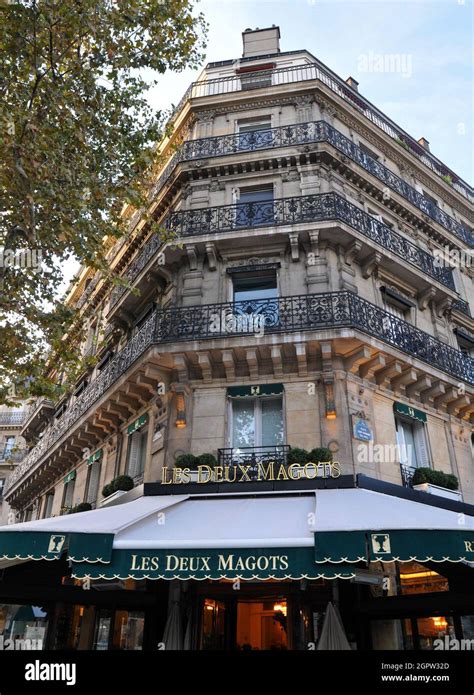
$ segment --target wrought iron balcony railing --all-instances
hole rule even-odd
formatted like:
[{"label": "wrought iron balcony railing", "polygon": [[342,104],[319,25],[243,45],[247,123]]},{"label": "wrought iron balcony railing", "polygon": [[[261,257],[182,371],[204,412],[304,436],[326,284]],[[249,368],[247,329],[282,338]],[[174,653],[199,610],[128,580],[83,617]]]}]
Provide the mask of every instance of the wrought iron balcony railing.
[{"label": "wrought iron balcony railing", "polygon": [[380,308],[350,291],[294,296],[261,300],[253,300],[168,309],[159,312],[156,339],[158,343],[180,340],[196,340],[218,338],[241,334],[246,335],[258,333],[262,325],[267,333],[282,333],[329,328],[348,327],[357,329],[468,383],[474,384],[474,359],[453,348],[405,321]]},{"label": "wrought iron balcony railing", "polygon": [[[400,234],[335,193],[328,193],[279,199],[267,202],[251,203],[175,212],[170,214],[165,223],[165,227],[174,231],[178,238],[259,226],[274,226],[312,222],[338,220],[347,224],[362,234],[368,239],[400,257],[405,264],[407,262],[455,292],[455,287],[452,270],[436,264],[433,257]],[[124,277],[132,284],[147,264],[159,250],[162,244],[158,236],[153,236],[141,252],[130,265]],[[109,304],[110,311],[127,291],[127,287],[119,286],[113,291]]]},{"label": "wrought iron balcony railing", "polygon": [[174,212],[170,214],[164,225],[170,228],[181,238],[194,235],[217,233],[252,227],[291,225],[319,221],[337,220],[347,224],[373,242],[397,255],[402,259],[449,288],[455,290],[452,269],[438,266],[432,256],[383,223],[335,193],[324,193],[311,195],[278,199],[266,202],[258,202]]},{"label": "wrought iron balcony railing", "polygon": [[0,451],[0,463],[17,463],[23,461],[27,453],[27,449],[15,449],[13,450],[9,448],[5,448],[4,450]]},{"label": "wrought iron balcony railing", "polygon": [[319,80],[341,98],[357,108],[375,125],[382,130],[390,137],[398,142],[439,177],[449,176],[456,191],[471,201],[474,199],[474,190],[427,150],[366,99],[352,89],[342,80],[319,61],[307,64],[270,70],[266,74],[259,71],[246,73],[244,79],[239,75],[198,81],[191,84],[174,110],[173,117],[179,112],[189,100],[247,90],[260,87],[276,86],[315,80]]},{"label": "wrought iron balcony railing", "polygon": [[277,465],[287,465],[287,458],[290,448],[288,445],[271,445],[267,446],[222,448],[218,449],[218,465],[234,468],[240,465],[250,466],[249,472],[251,477],[257,475],[258,469],[258,464],[267,464],[273,462]]},{"label": "wrought iron balcony railing", "polygon": [[8,412],[9,411],[0,412],[0,426],[10,426],[14,427],[21,426],[25,420],[27,416],[27,412],[25,409],[24,411]]},{"label": "wrought iron balcony railing", "polygon": [[425,214],[470,246],[474,248],[474,234],[442,210],[428,198],[411,186],[380,162],[366,154],[362,149],[339,131],[324,121],[317,121],[272,128],[267,130],[233,134],[187,141],[174,156],[163,171],[154,188],[154,194],[164,185],[176,166],[181,162],[245,152],[324,142],[328,142],[336,149],[382,182],[389,188],[403,197]]},{"label": "wrought iron balcony railing", "polygon": [[454,310],[461,311],[459,312],[463,313],[469,317],[471,317],[471,313],[469,305],[465,300],[459,299],[454,302],[452,308]]},{"label": "wrought iron balcony railing", "polygon": [[404,487],[412,487],[413,483],[413,478],[416,468],[404,464],[400,464],[402,483]]},{"label": "wrought iron balcony railing", "polygon": [[107,365],[97,378],[88,385],[70,408],[44,431],[42,438],[8,479],[8,490],[41,460],[56,442],[68,432],[74,425],[150,346],[156,344],[224,338],[265,332],[271,334],[343,328],[350,328],[358,330],[469,384],[474,384],[474,359],[468,356],[351,292],[336,292],[229,303],[220,303],[155,311],[130,341]]}]

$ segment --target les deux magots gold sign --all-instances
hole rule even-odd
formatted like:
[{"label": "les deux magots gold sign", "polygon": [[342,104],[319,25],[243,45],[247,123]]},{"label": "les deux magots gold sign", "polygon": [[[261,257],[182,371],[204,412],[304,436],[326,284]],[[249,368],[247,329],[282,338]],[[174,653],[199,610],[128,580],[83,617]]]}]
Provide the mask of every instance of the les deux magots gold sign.
[{"label": "les deux magots gold sign", "polygon": [[256,467],[246,464],[238,464],[234,466],[219,466],[211,467],[207,465],[200,465],[194,470],[176,467],[172,468],[163,467],[161,484],[216,483],[233,483],[290,480],[325,478],[337,478],[341,476],[340,462],[308,463],[304,465],[294,464],[287,466],[273,462],[257,463]]}]

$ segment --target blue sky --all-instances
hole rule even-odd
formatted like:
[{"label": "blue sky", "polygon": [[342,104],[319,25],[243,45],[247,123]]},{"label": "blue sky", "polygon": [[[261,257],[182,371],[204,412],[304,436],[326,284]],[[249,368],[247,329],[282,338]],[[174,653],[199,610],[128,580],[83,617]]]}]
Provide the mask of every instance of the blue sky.
[{"label": "blue sky", "polygon": [[[416,139],[423,136],[430,142],[431,151],[459,175],[472,184],[473,178],[473,60],[472,56],[474,7],[471,0],[407,0],[396,2],[385,0],[362,2],[358,0],[203,0],[196,5],[204,14],[209,24],[209,35],[206,62],[240,57],[242,52],[241,33],[245,28],[261,28],[275,24],[281,27],[281,51],[306,48],[344,79],[350,75],[359,81],[359,91]],[[152,101],[157,108],[164,109],[177,102],[188,85],[199,72],[188,70],[179,74],[169,74],[162,77],[158,88],[153,91]],[[403,72],[376,72],[364,69],[376,55],[398,54],[406,67]]]}]

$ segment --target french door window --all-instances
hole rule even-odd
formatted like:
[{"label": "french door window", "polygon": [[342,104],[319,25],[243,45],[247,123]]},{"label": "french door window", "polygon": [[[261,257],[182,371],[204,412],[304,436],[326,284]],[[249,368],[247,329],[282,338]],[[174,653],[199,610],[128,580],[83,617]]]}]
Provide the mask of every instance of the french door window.
[{"label": "french door window", "polygon": [[145,466],[147,438],[147,427],[133,432],[128,438],[127,465],[127,475],[133,478],[135,482],[139,481],[143,476]]},{"label": "french door window", "polygon": [[231,399],[231,444],[232,448],[249,447],[264,447],[281,445],[284,441],[284,434],[282,400],[281,396],[276,398],[255,398]]},{"label": "french door window", "polygon": [[89,465],[88,473],[87,488],[86,500],[85,501],[93,505],[96,503],[98,495],[100,477],[101,469],[101,465],[99,461],[96,461]]},{"label": "french door window", "polygon": [[425,428],[423,424],[419,423],[414,423],[396,417],[396,432],[400,463],[413,468],[430,466],[426,436]]},{"label": "french door window", "polygon": [[263,120],[244,123],[240,122],[238,124],[238,149],[243,150],[253,150],[270,146],[272,141],[271,122],[270,118]]},{"label": "french door window", "polygon": [[[248,326],[249,332],[255,331],[259,328],[274,326],[278,323],[278,293],[276,271],[270,271],[257,274],[251,272],[235,274],[233,278],[233,299],[236,304],[235,311],[237,316],[247,320],[243,323]],[[273,299],[276,301],[268,301]]]},{"label": "french door window", "polygon": [[274,198],[273,185],[267,187],[248,189],[240,189],[240,193],[236,210],[235,226],[239,227],[246,227],[255,226],[263,224],[271,224],[274,220]]}]

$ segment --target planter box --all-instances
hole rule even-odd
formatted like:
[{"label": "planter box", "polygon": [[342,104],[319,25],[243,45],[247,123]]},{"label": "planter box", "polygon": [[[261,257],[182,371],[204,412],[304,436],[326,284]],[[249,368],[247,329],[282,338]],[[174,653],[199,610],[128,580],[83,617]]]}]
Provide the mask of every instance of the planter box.
[{"label": "planter box", "polygon": [[294,477],[298,479],[313,479],[323,477],[324,469],[321,463],[309,463],[305,465],[291,464]]},{"label": "planter box", "polygon": [[119,490],[105,498],[100,502],[100,507],[106,507],[129,502],[143,496],[143,484],[142,484],[135,487],[128,491],[123,491]]},{"label": "planter box", "polygon": [[423,484],[413,485],[413,489],[419,491],[424,492],[442,497],[456,501],[462,501],[462,493],[457,490],[453,490],[431,484],[432,483],[421,483]]},{"label": "planter box", "polygon": [[[190,482],[196,483],[198,482],[198,478],[199,472],[196,470],[190,470],[189,473],[190,478]],[[215,479],[215,472],[211,471],[210,477],[210,481],[214,481]],[[206,475],[206,482],[207,480],[207,471],[205,471]]]}]

